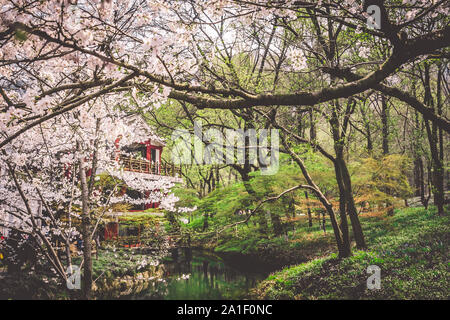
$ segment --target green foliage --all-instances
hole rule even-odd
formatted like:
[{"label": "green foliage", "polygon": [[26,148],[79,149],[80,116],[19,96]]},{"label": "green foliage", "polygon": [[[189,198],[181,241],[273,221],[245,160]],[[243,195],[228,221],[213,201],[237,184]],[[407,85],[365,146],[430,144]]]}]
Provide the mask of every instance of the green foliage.
[{"label": "green foliage", "polygon": [[121,216],[120,219],[120,223],[124,225],[135,226],[153,227],[157,225],[159,223],[160,217],[156,216],[155,213],[160,213],[161,211],[162,210],[150,208],[152,209],[147,209],[145,212],[139,213],[138,212],[126,215]]},{"label": "green foliage", "polygon": [[360,165],[355,168],[356,173],[353,184],[359,195],[368,195],[367,200],[371,202],[379,203],[388,201],[392,203],[397,198],[405,199],[413,194],[407,178],[407,174],[410,169],[410,160],[406,156],[395,154],[391,154],[380,159],[368,158],[362,160]]},{"label": "green foliage", "polygon": [[188,228],[193,229],[201,229],[203,226],[205,217],[204,219],[203,215],[202,217],[196,218],[191,221],[187,226]]},{"label": "green foliage", "polygon": [[177,202],[177,206],[182,207],[189,207],[191,208],[199,205],[200,198],[199,200],[197,192],[195,189],[180,186],[176,186],[171,190],[174,195],[180,199]]},{"label": "green foliage", "polygon": [[[188,195],[191,204],[195,204],[198,208],[192,215],[191,223],[185,227],[195,232],[203,231],[204,216],[209,215],[208,222],[210,232],[217,230],[229,224],[244,220],[249,212],[255,208],[261,200],[271,197],[277,196],[284,191],[297,185],[306,183],[298,166],[285,155],[281,155],[279,171],[273,175],[262,175],[257,171],[250,174],[251,178],[247,185],[255,192],[253,197],[249,195],[243,182],[236,183],[217,189],[201,199],[197,199],[189,190]],[[304,190],[300,189],[282,196],[279,200],[264,203],[251,219],[250,225],[254,226],[253,232],[262,238],[272,237],[273,232],[276,236],[286,231],[287,225],[284,221],[303,210],[306,206],[297,206],[301,203],[306,204]],[[314,152],[311,148],[299,145],[297,149],[302,155],[306,164],[311,167],[311,174],[323,191],[332,194],[336,189],[333,167],[329,166],[328,160]],[[313,207],[321,208],[313,193],[309,193],[309,204]],[[270,215],[268,221],[266,215]]]}]

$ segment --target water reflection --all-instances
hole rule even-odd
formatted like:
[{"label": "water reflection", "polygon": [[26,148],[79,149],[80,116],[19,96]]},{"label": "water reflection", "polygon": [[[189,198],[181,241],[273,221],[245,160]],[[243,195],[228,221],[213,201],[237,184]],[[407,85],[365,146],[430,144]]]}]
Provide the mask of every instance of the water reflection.
[{"label": "water reflection", "polygon": [[256,286],[256,284],[267,276],[267,272],[256,272],[245,270],[234,265],[232,266],[221,258],[217,256],[198,251],[194,251],[188,248],[179,248],[171,251],[159,267],[163,268],[164,276],[164,281],[159,281],[149,287],[144,291],[136,295],[128,298],[141,299],[178,299],[182,300],[189,299],[239,299],[245,297],[250,289]]}]

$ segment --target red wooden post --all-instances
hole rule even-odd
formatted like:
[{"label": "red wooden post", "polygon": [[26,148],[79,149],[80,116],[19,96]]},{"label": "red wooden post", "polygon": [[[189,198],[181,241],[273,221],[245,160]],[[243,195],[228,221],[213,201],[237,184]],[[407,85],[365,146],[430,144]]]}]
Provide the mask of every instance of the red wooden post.
[{"label": "red wooden post", "polygon": [[161,172],[161,161],[162,151],[162,147],[159,147],[159,158],[158,171],[160,175]]}]

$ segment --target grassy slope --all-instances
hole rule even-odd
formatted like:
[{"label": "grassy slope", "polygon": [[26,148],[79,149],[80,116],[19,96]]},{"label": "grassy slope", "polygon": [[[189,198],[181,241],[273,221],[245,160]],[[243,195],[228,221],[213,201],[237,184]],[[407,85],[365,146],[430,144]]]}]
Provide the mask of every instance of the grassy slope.
[{"label": "grassy slope", "polygon": [[[410,208],[397,211],[393,217],[367,217],[361,219],[369,247],[368,251],[356,251],[353,256],[341,261],[337,260],[335,253],[323,258],[318,258],[296,266],[287,268],[271,275],[254,290],[253,297],[260,299],[448,299],[450,295],[449,251],[450,225],[450,219],[448,215],[444,217],[437,217],[434,210],[427,211],[422,208]],[[368,265],[378,265],[381,269],[381,290],[368,290],[365,283],[370,275],[366,272]]]}]

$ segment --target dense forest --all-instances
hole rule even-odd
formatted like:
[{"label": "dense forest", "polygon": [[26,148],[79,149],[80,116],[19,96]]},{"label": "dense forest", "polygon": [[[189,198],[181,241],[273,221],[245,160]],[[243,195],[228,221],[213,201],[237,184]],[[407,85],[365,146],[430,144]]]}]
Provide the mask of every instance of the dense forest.
[{"label": "dense forest", "polygon": [[[449,299],[449,272],[448,268],[450,176],[449,61],[449,1],[403,0],[240,1],[236,0],[198,1],[98,1],[90,0],[68,1],[0,0],[0,267],[0,298],[71,299],[133,298],[208,299]],[[381,270],[381,277],[370,287],[370,270]]]}]

